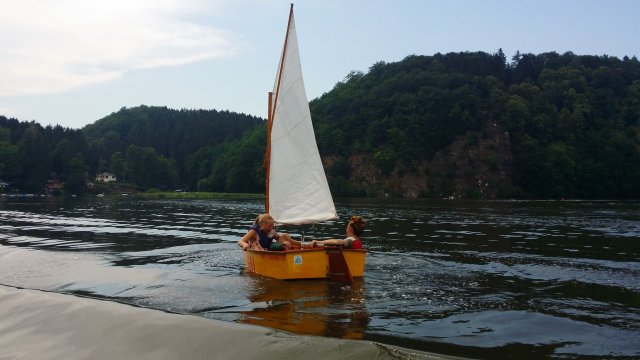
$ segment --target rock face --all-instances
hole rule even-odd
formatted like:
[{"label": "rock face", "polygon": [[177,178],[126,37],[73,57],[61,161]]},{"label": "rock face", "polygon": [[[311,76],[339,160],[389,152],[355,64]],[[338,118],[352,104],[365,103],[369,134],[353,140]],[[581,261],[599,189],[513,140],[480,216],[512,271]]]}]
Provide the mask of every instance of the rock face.
[{"label": "rock face", "polygon": [[458,138],[448,147],[442,151],[438,152],[429,165],[432,171],[434,180],[439,182],[438,186],[433,186],[436,193],[451,197],[481,197],[494,198],[499,195],[501,187],[511,185],[510,177],[512,168],[512,157],[510,141],[508,132],[504,131],[497,123],[487,122],[483,127],[481,132],[470,132]]},{"label": "rock face", "polygon": [[[486,121],[480,131],[470,132],[458,137],[447,147],[436,153],[432,159],[420,161],[408,166],[397,161],[394,169],[386,175],[378,169],[371,154],[358,154],[349,156],[346,176],[349,188],[352,193],[374,197],[451,197],[456,198],[461,197],[492,198],[499,197],[504,190],[511,188],[512,158],[511,145],[509,135],[500,125],[492,121]],[[329,170],[329,183],[335,186],[338,177],[332,174],[331,168],[337,164],[334,158],[324,158],[324,164]]]}]

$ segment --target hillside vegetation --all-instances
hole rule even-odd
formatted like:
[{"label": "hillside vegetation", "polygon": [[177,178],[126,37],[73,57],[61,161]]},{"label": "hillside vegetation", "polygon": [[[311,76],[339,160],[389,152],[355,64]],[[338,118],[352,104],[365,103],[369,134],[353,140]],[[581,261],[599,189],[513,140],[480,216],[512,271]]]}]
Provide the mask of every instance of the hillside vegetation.
[{"label": "hillside vegetation", "polygon": [[[410,56],[397,63],[375,63],[367,73],[353,72],[331,90],[310,103],[319,148],[334,196],[553,198],[638,198],[640,194],[640,63],[635,57],[622,59],[606,56],[581,56],[570,53],[516,54],[509,62],[501,50],[494,54],[479,52]],[[163,107],[139,107],[120,110],[80,130],[52,127],[0,117],[0,179],[23,191],[39,192],[49,178],[64,180],[66,192],[83,193],[84,183],[105,170],[116,174],[120,180],[145,189],[149,188],[251,193],[264,192],[263,159],[266,127],[263,119],[236,113],[211,110],[174,110]]]},{"label": "hillside vegetation", "polygon": [[580,56],[570,53],[516,54],[509,64],[500,50],[497,54],[478,53],[454,53],[429,56],[410,56],[397,63],[376,63],[368,73],[352,73],[330,92],[311,102],[320,150],[325,157],[332,184],[337,193],[402,196],[467,196],[555,198],[637,198],[640,194],[640,62],[636,59],[601,56]]}]

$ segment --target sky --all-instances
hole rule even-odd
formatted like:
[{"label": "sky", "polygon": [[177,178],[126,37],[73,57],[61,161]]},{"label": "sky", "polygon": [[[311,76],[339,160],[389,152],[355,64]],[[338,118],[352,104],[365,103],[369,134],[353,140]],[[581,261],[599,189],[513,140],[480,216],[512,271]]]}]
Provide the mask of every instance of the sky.
[{"label": "sky", "polygon": [[[216,109],[267,117],[267,92],[272,89],[286,29],[290,1],[274,0],[0,0],[0,115],[47,125],[81,128],[125,107],[144,105],[184,109]],[[579,55],[640,56],[640,0],[548,0],[526,1],[502,0],[299,0],[293,5],[305,85],[309,101],[328,92],[352,71],[367,72],[370,66],[379,61],[396,62],[408,56],[467,51],[504,52],[509,59],[516,53],[571,52]]]}]

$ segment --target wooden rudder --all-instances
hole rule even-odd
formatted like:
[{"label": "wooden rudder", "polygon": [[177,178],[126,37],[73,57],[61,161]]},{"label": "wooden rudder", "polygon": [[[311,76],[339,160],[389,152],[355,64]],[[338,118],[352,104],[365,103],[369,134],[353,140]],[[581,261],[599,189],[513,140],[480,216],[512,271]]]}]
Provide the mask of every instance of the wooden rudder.
[{"label": "wooden rudder", "polygon": [[327,247],[325,250],[329,259],[329,276],[332,281],[339,281],[353,283],[353,279],[352,277],[347,263],[342,252],[342,247]]}]

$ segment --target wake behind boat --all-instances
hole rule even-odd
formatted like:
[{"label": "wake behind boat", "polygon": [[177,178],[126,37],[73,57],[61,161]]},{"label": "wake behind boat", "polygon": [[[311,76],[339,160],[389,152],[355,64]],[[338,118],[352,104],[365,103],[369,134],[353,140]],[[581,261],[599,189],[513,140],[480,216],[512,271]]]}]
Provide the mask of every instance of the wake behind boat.
[{"label": "wake behind boat", "polygon": [[[311,224],[336,219],[337,215],[316,142],[307,98],[302,75],[292,4],[290,10],[287,31],[273,90],[269,95],[267,145],[265,155],[266,179],[266,213],[270,214],[277,223],[292,225]],[[322,249],[307,249],[303,249],[278,252],[269,252],[254,250],[245,250],[244,256],[247,269],[252,272],[280,279],[300,279],[323,278],[351,281],[351,277],[361,277],[364,273],[366,250],[332,248]]]}]

